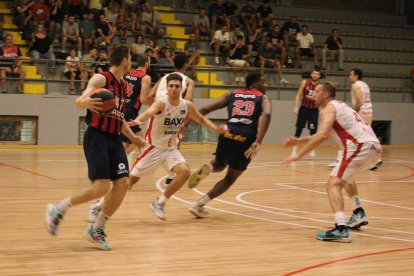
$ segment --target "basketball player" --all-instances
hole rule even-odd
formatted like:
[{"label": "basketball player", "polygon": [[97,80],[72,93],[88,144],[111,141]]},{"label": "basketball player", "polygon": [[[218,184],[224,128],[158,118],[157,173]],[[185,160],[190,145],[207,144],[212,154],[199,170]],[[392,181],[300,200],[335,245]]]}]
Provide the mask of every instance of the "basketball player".
[{"label": "basketball player", "polygon": [[186,120],[187,116],[196,122],[211,130],[221,134],[227,130],[225,126],[218,127],[208,119],[203,117],[194,107],[190,101],[186,100],[181,97],[182,83],[182,77],[178,74],[173,73],[167,76],[167,97],[162,97],[151,105],[145,112],[141,114],[133,121],[129,122],[130,125],[140,125],[144,124],[146,120],[150,118],[146,133],[146,140],[148,145],[136,160],[130,173],[131,186],[140,180],[140,178],[158,165],[162,165],[167,170],[176,174],[175,178],[167,188],[165,192],[150,205],[150,208],[159,219],[166,220],[164,209],[166,202],[174,193],[180,189],[187,180],[190,175],[190,170],[188,165],[178,149],[179,140],[177,135]]},{"label": "basketball player", "polygon": [[201,168],[192,174],[189,180],[189,187],[194,187],[211,172],[218,172],[222,171],[227,167],[226,175],[205,195],[192,205],[189,211],[195,216],[199,218],[205,218],[209,217],[209,213],[204,209],[204,205],[213,199],[219,196],[229,189],[246,169],[251,160],[258,152],[269,125],[271,117],[271,103],[268,97],[264,94],[266,90],[265,82],[263,76],[257,73],[249,73],[246,78],[246,89],[238,89],[228,93],[210,105],[200,109],[200,113],[204,115],[216,110],[223,108],[227,108],[228,112],[228,121],[227,119],[228,132],[219,136],[214,160],[209,164],[202,165]]},{"label": "basketball player", "polygon": [[[57,235],[59,225],[65,213],[70,207],[96,199],[110,193],[95,223],[88,228],[85,234],[87,239],[100,249],[105,250],[112,250],[112,245],[106,239],[106,235],[104,231],[105,225],[121,204],[129,187],[129,171],[127,157],[121,141],[120,132],[124,133],[136,146],[142,146],[145,142],[133,133],[124,120],[125,102],[127,86],[123,76],[130,71],[131,59],[128,46],[120,45],[112,48],[110,59],[111,66],[110,71],[95,75],[91,78],[85,91],[76,101],[76,106],[81,109],[87,109],[86,122],[88,126],[84,138],[84,150],[88,166],[88,176],[92,182],[91,186],[63,199],[59,202],[48,205],[46,217],[47,230],[52,235]],[[92,98],[98,88],[105,88],[113,92],[117,101],[117,106],[109,116],[99,116],[99,108],[102,104],[98,98]],[[111,189],[111,180],[113,184]]]},{"label": "basketball player", "polygon": [[[315,134],[317,130],[318,122],[319,111],[315,103],[314,96],[314,92],[316,85],[320,82],[321,74],[319,69],[314,69],[311,73],[311,79],[306,80],[302,80],[295,97],[295,104],[293,112],[297,117],[295,137],[299,138],[301,135],[303,129],[307,122],[307,126],[311,135]],[[315,151],[311,151],[309,156],[314,157],[315,155]],[[292,153],[296,153],[298,147],[293,147]],[[300,102],[300,108],[298,107]]]},{"label": "basketball player", "polygon": [[[381,146],[371,127],[364,121],[360,115],[345,103],[335,100],[335,87],[329,83],[317,84],[315,91],[315,99],[317,106],[321,109],[320,116],[320,124],[316,134],[302,138],[292,137],[287,138],[284,142],[284,146],[293,146],[301,144],[305,144],[303,148],[297,153],[293,153],[282,162],[286,164],[300,159],[323,142],[332,136],[340,148],[338,155],[340,158],[334,169],[333,169],[326,185],[329,201],[332,209],[335,215],[335,227],[325,232],[318,233],[315,238],[325,241],[351,242],[352,240],[347,227],[344,210],[344,201],[341,190],[344,188],[348,191],[350,185],[357,187],[354,178],[362,171],[368,168],[374,164],[380,155],[381,151]],[[368,223],[364,211],[361,209],[361,216],[355,216],[355,224],[364,225]]]}]

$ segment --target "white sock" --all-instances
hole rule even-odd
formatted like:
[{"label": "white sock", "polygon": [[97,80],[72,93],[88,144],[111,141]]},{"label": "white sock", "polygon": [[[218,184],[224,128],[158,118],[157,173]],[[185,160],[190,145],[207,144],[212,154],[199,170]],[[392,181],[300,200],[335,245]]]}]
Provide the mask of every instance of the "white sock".
[{"label": "white sock", "polygon": [[61,201],[57,204],[57,207],[60,211],[65,212],[66,212],[66,210],[72,206],[71,199],[70,197],[67,197]]},{"label": "white sock", "polygon": [[362,207],[361,201],[359,196],[358,195],[354,195],[356,196],[351,197],[351,200],[353,204],[355,210],[356,209]]},{"label": "white sock", "polygon": [[101,208],[103,205],[105,201],[105,198],[102,198],[98,200],[95,204],[95,206]]},{"label": "white sock", "polygon": [[102,210],[99,214],[97,219],[93,225],[93,228],[96,229],[104,229],[105,227],[105,225],[110,218],[110,216],[106,215]]},{"label": "white sock", "polygon": [[218,63],[219,63],[219,57],[215,57],[215,62]]},{"label": "white sock", "polygon": [[334,215],[335,219],[335,223],[338,225],[346,225],[346,221],[345,214],[343,211],[338,211],[337,213],[336,211]]},{"label": "white sock", "polygon": [[161,203],[165,203],[167,199],[163,193],[158,199],[158,202]]},{"label": "white sock", "polygon": [[204,196],[197,201],[197,203],[200,207],[205,205],[206,204],[211,200],[209,196],[207,195]]}]

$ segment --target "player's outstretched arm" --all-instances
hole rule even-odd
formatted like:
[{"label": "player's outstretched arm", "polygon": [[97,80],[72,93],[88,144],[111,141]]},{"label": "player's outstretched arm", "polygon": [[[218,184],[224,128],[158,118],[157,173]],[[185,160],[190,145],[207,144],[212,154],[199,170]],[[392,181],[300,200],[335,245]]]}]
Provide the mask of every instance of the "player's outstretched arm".
[{"label": "player's outstretched arm", "polygon": [[161,101],[155,101],[146,111],[142,113],[137,117],[135,119],[128,122],[126,123],[130,126],[139,125],[144,125],[147,120],[152,116],[158,114],[164,110],[165,106],[165,104]]},{"label": "player's outstretched arm", "polygon": [[206,118],[198,111],[194,108],[193,104],[189,101],[187,101],[188,112],[188,116],[194,121],[199,124],[209,129],[210,130],[215,132],[221,134],[225,133],[227,131],[227,127],[224,125],[219,127],[212,122],[212,121],[207,118]]},{"label": "player's outstretched arm", "polygon": [[141,103],[147,105],[151,105],[154,101],[154,97],[149,95],[151,94],[150,91],[151,77],[148,75],[147,75],[142,78],[141,83],[140,99]]}]

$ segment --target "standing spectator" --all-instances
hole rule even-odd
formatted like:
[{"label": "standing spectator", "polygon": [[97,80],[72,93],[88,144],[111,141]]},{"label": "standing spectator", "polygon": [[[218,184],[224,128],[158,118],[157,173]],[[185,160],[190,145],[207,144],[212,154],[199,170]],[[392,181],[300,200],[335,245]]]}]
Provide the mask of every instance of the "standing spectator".
[{"label": "standing spectator", "polygon": [[255,62],[255,66],[261,68],[261,75],[265,76],[264,75],[264,68],[276,68],[278,72],[281,84],[285,84],[289,83],[283,76],[281,65],[277,57],[277,53],[273,47],[272,43],[268,41],[267,41],[263,47],[259,48],[259,50],[257,54]]},{"label": "standing spectator", "polygon": [[[236,68],[246,68],[250,65],[248,61],[249,57],[249,52],[243,37],[239,35],[236,39],[236,42],[230,46],[229,56],[230,60],[230,62],[229,63],[231,67]],[[246,73],[245,71],[241,70],[234,69],[233,72],[237,84],[240,82],[244,83],[245,81],[244,77],[243,77]]]},{"label": "standing spectator", "polygon": [[211,49],[214,53],[215,59],[215,63],[216,65],[220,65],[220,60],[219,56],[221,52],[222,53],[227,54],[230,48],[230,42],[228,29],[226,25],[223,25],[220,30],[216,31],[213,37],[213,41],[211,43]]},{"label": "standing spectator", "polygon": [[269,5],[269,0],[263,0],[261,5],[257,8],[258,24],[267,32],[271,30],[273,16],[272,14],[273,10],[272,9]]},{"label": "standing spectator", "polygon": [[286,54],[286,48],[284,42],[285,42],[284,37],[281,30],[279,25],[274,25],[271,32],[267,33],[267,38],[266,36],[267,41],[271,41],[275,49],[280,52],[281,58],[281,63],[282,67],[287,67],[285,66]]},{"label": "standing spectator", "polygon": [[26,40],[30,39],[32,34],[34,30],[34,22],[32,13],[31,8],[34,3],[34,0],[31,1],[27,0],[20,0],[18,5],[14,7],[14,12],[13,23],[17,25],[19,30],[23,32],[22,39]]},{"label": "standing spectator", "polygon": [[251,0],[246,0],[246,5],[242,7],[240,11],[241,13],[240,18],[243,25],[247,33],[247,34],[251,35],[254,31],[256,29],[257,23],[257,15],[256,10],[252,4],[254,2]]},{"label": "standing spectator", "polygon": [[297,33],[301,32],[300,31],[300,27],[298,23],[297,22],[297,17],[295,16],[291,16],[290,20],[284,23],[282,27],[282,32],[284,36],[285,42],[285,47],[287,48],[291,47],[296,48],[296,39]]},{"label": "standing spectator", "polygon": [[116,33],[116,28],[111,24],[110,24],[105,15],[106,14],[102,14],[99,16],[99,20],[96,24],[96,37],[97,37],[95,42],[96,46],[100,45],[110,49],[112,41]]},{"label": "standing spectator", "polygon": [[23,93],[23,79],[25,76],[25,71],[22,67],[21,52],[19,47],[13,44],[13,36],[10,34],[5,34],[5,44],[0,47],[0,58],[2,62],[2,66],[0,69],[0,75],[2,79],[1,83],[2,85],[2,93],[7,93],[7,86],[6,77],[10,76],[22,78],[20,79],[16,90],[20,93]]},{"label": "standing spectator", "polygon": [[334,59],[338,57],[338,69],[339,71],[343,71],[343,61],[344,57],[343,42],[341,38],[340,36],[339,38],[339,32],[337,29],[333,29],[331,33],[331,36],[328,37],[325,42],[322,51],[322,70],[326,70],[326,59],[328,54],[330,53]]},{"label": "standing spectator", "polygon": [[297,34],[297,47],[295,51],[296,56],[296,60],[298,68],[302,68],[301,63],[301,56],[307,56],[312,58],[313,56],[314,60],[315,66],[318,66],[319,62],[318,61],[318,56],[317,52],[315,48],[314,38],[312,34],[310,33],[307,25],[303,25],[302,27],[302,31],[301,32]]},{"label": "standing spectator", "polygon": [[198,79],[197,78],[195,70],[195,68],[199,62],[201,53],[201,48],[200,43],[196,40],[196,36],[193,32],[189,35],[189,39],[185,44],[184,49],[184,53],[187,58],[188,65],[192,67],[192,73],[191,78],[194,80]]},{"label": "standing spectator", "polygon": [[199,7],[199,13],[193,17],[192,24],[194,34],[195,32],[196,40],[200,40],[200,36],[210,36],[210,24],[208,16],[206,14],[206,9],[201,7],[200,9]]},{"label": "standing spectator", "polygon": [[141,22],[142,20],[141,30],[142,34],[147,34],[152,35],[156,37],[162,37],[165,33],[165,28],[161,27],[160,26],[161,22],[160,17],[158,11],[154,10],[152,4],[148,2],[146,2],[143,7],[144,7],[144,10],[141,15]]},{"label": "standing spectator", "polygon": [[49,35],[54,42],[55,43],[59,43],[61,39],[59,39],[62,34],[62,26],[64,21],[67,14],[67,12],[66,1],[58,0],[57,0],[52,3],[51,4],[51,9],[50,7],[51,12],[49,26]]},{"label": "standing spectator", "polygon": [[93,46],[92,45],[89,49],[89,50],[88,54],[83,55],[81,59],[82,64],[83,68],[84,79],[89,79],[95,74],[96,62],[95,64],[97,53],[97,48]]},{"label": "standing spectator", "polygon": [[75,80],[80,80],[82,79],[82,82],[80,82],[80,86],[82,92],[83,91],[85,87],[85,82],[83,82],[83,80],[86,80],[85,76],[82,73],[83,68],[82,67],[79,57],[76,56],[76,51],[75,49],[71,49],[65,63],[64,74],[67,79],[71,80],[70,83],[70,92],[69,92],[71,95],[76,94],[75,89]]},{"label": "standing spectator", "polygon": [[32,45],[31,45],[29,54],[33,59],[33,63],[40,58],[44,58],[50,60],[48,63],[49,72],[54,73],[55,71],[55,56],[53,50],[53,42],[51,38],[46,34],[45,28],[43,24],[38,24],[36,33],[34,35],[32,41]]},{"label": "standing spectator", "polygon": [[78,57],[82,57],[82,39],[80,35],[80,32],[78,23],[77,23],[74,15],[69,15],[66,21],[63,22],[62,33],[62,52],[66,52],[66,43],[68,42],[72,42],[76,44],[77,49],[78,53]]},{"label": "standing spectator", "polygon": [[218,0],[216,1],[210,5],[209,10],[209,15],[211,22],[211,36],[213,36],[213,34],[217,29],[217,25],[221,26],[225,25],[229,31],[230,27],[230,23],[229,19],[227,15],[226,7],[223,0]]},{"label": "standing spectator", "polygon": [[94,39],[95,41],[95,35],[96,31],[95,26],[94,15],[92,12],[88,12],[88,13],[84,19],[79,25],[81,37],[82,37],[83,44],[84,50],[89,49],[95,44]]}]

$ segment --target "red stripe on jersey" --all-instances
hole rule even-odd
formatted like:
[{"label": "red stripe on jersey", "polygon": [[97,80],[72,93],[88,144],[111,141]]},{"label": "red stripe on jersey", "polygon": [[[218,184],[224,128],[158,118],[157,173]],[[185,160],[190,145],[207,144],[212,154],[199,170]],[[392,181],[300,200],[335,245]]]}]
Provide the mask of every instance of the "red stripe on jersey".
[{"label": "red stripe on jersey", "polygon": [[139,156],[135,161],[130,169],[131,170],[133,169],[138,162],[148,154],[151,150],[155,148],[152,144],[148,149],[141,153]]},{"label": "red stripe on jersey", "polygon": [[96,128],[97,128],[99,123],[100,117],[98,115],[94,114],[92,116],[92,121],[90,125]]},{"label": "red stripe on jersey", "polygon": [[155,117],[153,115],[150,119],[149,123],[145,136],[146,139],[148,139],[149,144],[152,144],[151,134],[153,123]]},{"label": "red stripe on jersey", "polygon": [[250,90],[242,89],[240,89],[232,91],[232,94],[252,94],[258,96],[263,96],[263,93],[258,90],[254,88]]},{"label": "red stripe on jersey", "polygon": [[347,154],[347,148],[344,149],[343,154],[342,160],[340,162],[340,166],[338,170],[337,177],[342,178],[344,173],[346,169],[352,161],[360,152],[363,144],[358,144],[356,151],[349,157],[349,159],[346,158]]},{"label": "red stripe on jersey", "polygon": [[130,71],[129,75],[136,77],[141,78],[147,74],[145,72],[141,70],[136,70],[134,69]]},{"label": "red stripe on jersey", "polygon": [[303,94],[302,98],[301,105],[307,108],[315,108],[316,110],[316,103],[313,97],[315,88],[317,86],[312,83],[312,80],[306,80],[305,86],[303,90]]},{"label": "red stripe on jersey", "polygon": [[103,119],[103,121],[101,129],[102,131],[106,131],[107,130],[108,122],[108,117],[105,116]]},{"label": "red stripe on jersey", "polygon": [[346,146],[346,141],[349,140],[353,142],[355,144],[359,144],[359,141],[345,130],[336,120],[333,125],[333,128],[342,142],[345,148]]},{"label": "red stripe on jersey", "polygon": [[134,108],[138,110],[141,106],[142,104],[139,98],[138,99],[135,104],[134,107]]}]

